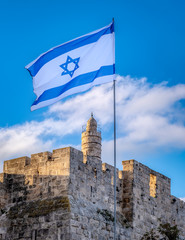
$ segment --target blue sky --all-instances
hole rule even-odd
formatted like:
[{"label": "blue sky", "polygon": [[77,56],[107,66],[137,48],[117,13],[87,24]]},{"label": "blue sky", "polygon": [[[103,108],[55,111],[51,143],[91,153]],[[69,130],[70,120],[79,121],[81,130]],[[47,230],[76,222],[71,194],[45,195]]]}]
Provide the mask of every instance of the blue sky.
[{"label": "blue sky", "polygon": [[184,11],[185,1],[162,0],[148,1],[119,0],[111,1],[107,0],[79,1],[48,0],[16,1],[0,1],[1,56],[0,60],[1,78],[1,92],[0,96],[1,106],[0,129],[0,152],[1,170],[3,160],[5,160],[55,148],[72,145],[80,149],[81,139],[81,127],[89,117],[92,110],[96,118],[101,125],[103,140],[103,161],[111,163],[112,159],[113,136],[112,109],[112,90],[110,84],[97,87],[85,93],[69,98],[49,107],[31,112],[30,107],[35,98],[32,85],[32,79],[24,67],[42,53],[59,44],[100,28],[110,23],[113,17],[115,18],[116,50],[116,72],[118,76],[117,87],[118,149],[118,167],[122,169],[121,160],[133,158],[164,174],[172,179],[172,193],[178,197],[185,197],[185,85],[184,81],[185,71],[185,49],[184,45],[185,39],[185,18]]}]

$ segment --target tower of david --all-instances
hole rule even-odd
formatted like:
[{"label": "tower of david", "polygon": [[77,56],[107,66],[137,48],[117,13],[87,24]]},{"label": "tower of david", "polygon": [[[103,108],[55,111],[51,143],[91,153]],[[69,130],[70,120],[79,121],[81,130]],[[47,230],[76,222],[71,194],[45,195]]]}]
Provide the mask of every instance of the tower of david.
[{"label": "tower of david", "polygon": [[[52,152],[41,152],[36,154],[32,154],[30,158],[26,156],[6,161],[4,161],[4,166],[3,173],[0,174],[0,240],[109,240],[113,239],[114,232],[114,185],[113,181],[114,173],[114,167],[106,163],[102,163],[101,156],[101,133],[97,127],[97,123],[93,116],[87,122],[86,128],[82,131],[82,150],[80,151],[71,147],[56,149]],[[168,223],[172,226],[178,226],[180,239],[185,239],[185,203],[181,200],[171,195],[171,180],[167,177],[132,159],[122,161],[123,168],[120,170],[116,169],[117,177],[116,181],[117,231],[116,235],[118,240],[140,240],[145,233],[157,229],[160,223]]]}]

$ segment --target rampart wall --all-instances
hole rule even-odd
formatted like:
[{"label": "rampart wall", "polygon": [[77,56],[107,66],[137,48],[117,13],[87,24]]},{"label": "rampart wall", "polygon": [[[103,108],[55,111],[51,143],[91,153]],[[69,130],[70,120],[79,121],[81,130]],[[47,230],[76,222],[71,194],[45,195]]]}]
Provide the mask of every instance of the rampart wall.
[{"label": "rampart wall", "polygon": [[[31,158],[25,157],[15,159],[4,162],[4,172],[0,176],[0,239],[3,240],[45,240],[49,239],[58,240],[62,239],[83,240],[91,239],[104,240],[113,239],[113,208],[114,204],[113,187],[114,166],[101,162],[98,157],[84,156],[82,152],[70,147],[52,151],[54,153],[46,152],[31,155]],[[177,198],[171,196],[170,189],[170,179],[161,174],[154,171],[142,164],[134,160],[123,161],[123,171],[117,170],[117,235],[119,240],[140,240],[145,232],[157,227],[162,222],[169,222],[172,224],[177,224],[181,232],[181,239],[185,239],[185,203]]]},{"label": "rampart wall", "polygon": [[70,239],[69,225],[70,219],[70,205],[68,195],[68,191],[70,168],[70,148],[64,148],[64,149],[53,150],[53,154],[46,152],[31,155],[31,159],[24,157],[11,160],[4,162],[4,180],[2,184],[4,190],[6,189],[7,198],[1,206],[0,227],[0,239],[12,240],[15,239],[35,239]]},{"label": "rampart wall", "polygon": [[133,225],[133,239],[140,239],[143,234],[152,229],[157,229],[161,223],[170,223],[172,226],[177,225],[180,231],[181,239],[185,239],[185,203],[179,199],[171,196],[171,180],[167,177],[161,174],[134,160],[127,161],[123,161],[123,168],[125,171],[128,180],[124,183],[126,187],[127,191],[123,194],[124,202],[123,211],[126,211],[127,207],[132,208],[131,213],[130,219],[132,219]]},{"label": "rampart wall", "polygon": [[[4,162],[4,171],[1,177],[1,181],[0,191],[3,192],[1,200],[0,233],[0,239],[35,239],[39,240],[44,239],[102,239],[113,239],[113,167],[107,164],[102,164],[100,160],[93,157],[86,156],[85,160],[82,152],[70,147],[61,149],[54,150],[53,153],[45,152],[31,155],[31,158],[25,157],[10,160]],[[119,178],[120,173],[117,169],[117,181],[118,203],[117,207],[118,213],[118,225],[117,229],[120,239],[124,240],[131,234],[128,229],[130,226],[121,211],[122,193],[122,179]]]}]

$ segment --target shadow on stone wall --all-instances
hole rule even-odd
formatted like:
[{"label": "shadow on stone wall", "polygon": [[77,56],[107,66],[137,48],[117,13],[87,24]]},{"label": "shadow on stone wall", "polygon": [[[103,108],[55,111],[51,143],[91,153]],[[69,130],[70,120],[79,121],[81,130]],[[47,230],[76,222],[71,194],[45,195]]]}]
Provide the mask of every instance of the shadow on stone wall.
[{"label": "shadow on stone wall", "polygon": [[63,239],[64,232],[69,235],[70,204],[69,199],[67,195],[68,179],[66,176],[48,176],[44,175],[40,176],[33,176],[33,183],[31,186],[24,175],[18,174],[4,174],[4,182],[0,182],[1,203],[0,212],[0,239],[31,239],[47,239],[48,234],[54,238],[52,239]]}]

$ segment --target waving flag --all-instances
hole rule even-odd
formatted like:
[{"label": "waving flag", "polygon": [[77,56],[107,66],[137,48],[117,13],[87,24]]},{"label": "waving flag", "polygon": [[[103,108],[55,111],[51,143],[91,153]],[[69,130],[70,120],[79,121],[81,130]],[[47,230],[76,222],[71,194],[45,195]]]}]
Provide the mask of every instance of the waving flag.
[{"label": "waving flag", "polygon": [[103,28],[65,43],[53,48],[41,55],[35,60],[25,67],[30,73],[33,79],[33,84],[34,92],[37,97],[31,107],[31,110],[35,110],[54,103],[64,98],[73,94],[85,91],[96,85],[97,85],[113,81],[115,72],[114,41],[114,22]]}]

